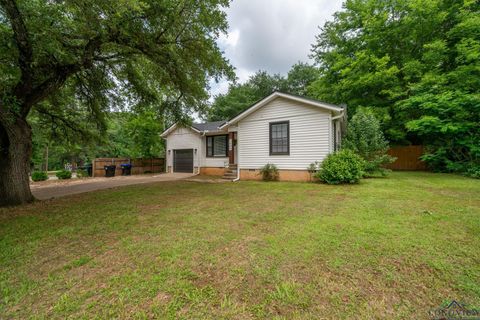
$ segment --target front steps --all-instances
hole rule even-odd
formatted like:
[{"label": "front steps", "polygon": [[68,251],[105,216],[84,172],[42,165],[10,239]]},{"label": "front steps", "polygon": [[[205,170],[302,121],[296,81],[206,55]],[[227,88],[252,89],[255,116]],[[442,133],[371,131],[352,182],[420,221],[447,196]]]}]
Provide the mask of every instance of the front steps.
[{"label": "front steps", "polygon": [[237,178],[237,165],[228,165],[230,166],[225,169],[225,172],[222,178],[222,179],[227,180],[233,181],[233,180]]}]

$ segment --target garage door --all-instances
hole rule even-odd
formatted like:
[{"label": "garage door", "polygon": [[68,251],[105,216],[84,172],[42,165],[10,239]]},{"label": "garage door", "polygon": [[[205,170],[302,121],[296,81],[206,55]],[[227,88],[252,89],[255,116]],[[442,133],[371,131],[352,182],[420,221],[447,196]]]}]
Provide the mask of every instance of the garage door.
[{"label": "garage door", "polygon": [[193,149],[180,149],[178,150],[174,150],[174,158],[173,160],[174,172],[179,172],[192,173],[193,171]]}]

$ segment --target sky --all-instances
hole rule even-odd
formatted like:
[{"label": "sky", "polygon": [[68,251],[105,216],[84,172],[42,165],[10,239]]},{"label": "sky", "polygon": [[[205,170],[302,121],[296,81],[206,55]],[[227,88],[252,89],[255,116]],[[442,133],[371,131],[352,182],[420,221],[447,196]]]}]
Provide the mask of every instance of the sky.
[{"label": "sky", "polygon": [[[299,61],[310,62],[309,55],[316,36],[319,32],[319,27],[332,18],[333,13],[341,9],[342,1],[338,0],[233,0],[226,12],[229,25],[228,35],[223,35],[217,42],[235,69],[239,82],[244,82],[258,70],[266,70],[269,74],[278,73],[285,75],[293,64]],[[210,92],[212,97],[217,94],[226,92],[228,88],[228,81],[217,83],[212,82]]]}]

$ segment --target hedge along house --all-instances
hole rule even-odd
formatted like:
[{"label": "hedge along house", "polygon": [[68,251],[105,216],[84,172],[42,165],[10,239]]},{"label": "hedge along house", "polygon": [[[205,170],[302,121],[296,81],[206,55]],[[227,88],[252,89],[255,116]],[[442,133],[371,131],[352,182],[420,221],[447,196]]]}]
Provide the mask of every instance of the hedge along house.
[{"label": "hedge along house", "polygon": [[259,171],[267,163],[273,163],[279,168],[279,180],[304,181],[311,179],[307,167],[315,161],[321,161],[330,153],[338,149],[345,127],[346,112],[345,108],[323,102],[279,92],[275,92],[256,103],[229,121],[195,123],[188,127],[181,127],[176,123],[161,134],[166,141],[166,158],[167,172],[188,172],[206,175],[222,175],[233,180],[239,179],[244,180],[260,179]]}]

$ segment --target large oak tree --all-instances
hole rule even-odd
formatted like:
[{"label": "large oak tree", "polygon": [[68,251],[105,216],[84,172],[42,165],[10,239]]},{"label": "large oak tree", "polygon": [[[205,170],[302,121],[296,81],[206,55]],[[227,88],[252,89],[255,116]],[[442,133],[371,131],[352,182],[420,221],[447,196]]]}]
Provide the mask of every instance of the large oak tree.
[{"label": "large oak tree", "polygon": [[91,123],[100,123],[112,105],[122,100],[132,103],[160,103],[177,115],[184,113],[187,108],[203,106],[208,97],[206,91],[209,79],[225,76],[231,77],[231,69],[215,42],[220,33],[226,31],[227,25],[223,7],[228,6],[229,0],[0,0],[0,205],[12,205],[33,201],[28,176],[32,145],[31,129],[27,117],[34,110],[75,129],[75,124],[68,119],[69,109],[77,113],[81,111]]}]

